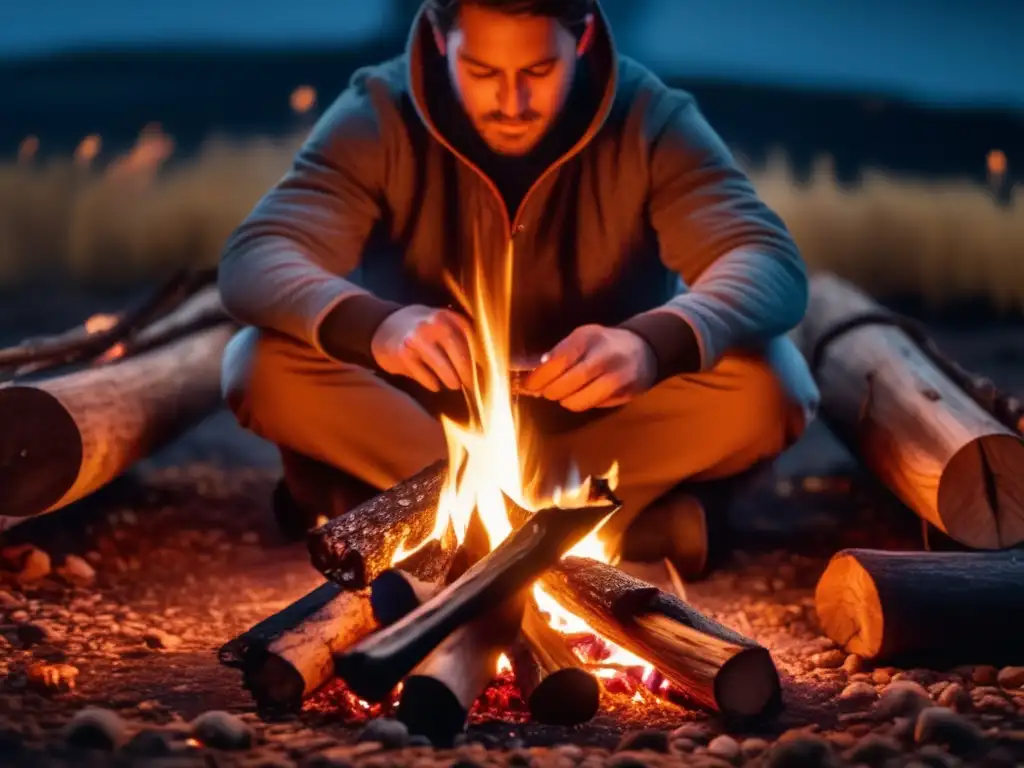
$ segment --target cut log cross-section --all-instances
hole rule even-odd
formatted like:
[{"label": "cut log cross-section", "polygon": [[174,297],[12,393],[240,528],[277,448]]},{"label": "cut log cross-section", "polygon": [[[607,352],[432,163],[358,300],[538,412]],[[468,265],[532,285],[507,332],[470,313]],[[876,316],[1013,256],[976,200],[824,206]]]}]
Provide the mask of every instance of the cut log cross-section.
[{"label": "cut log cross-section", "polygon": [[654,665],[681,693],[696,704],[717,711],[730,718],[752,718],[775,711],[781,703],[780,683],[776,667],[768,651],[753,641],[703,615],[677,598],[614,568],[586,558],[565,557],[542,577],[543,586],[552,597],[603,636]]},{"label": "cut log cross-section", "polygon": [[816,588],[815,603],[819,620],[826,634],[850,652],[871,659],[904,659],[913,665],[929,661],[952,662],[1020,662],[1022,655],[1020,636],[1009,627],[1024,611],[1024,552],[1017,550],[994,552],[898,552],[852,549],[838,552],[829,563]]},{"label": "cut log cross-section", "polygon": [[905,332],[896,325],[879,322],[853,326],[836,336],[833,331],[863,315],[881,314],[881,308],[862,292],[829,274],[813,278],[809,310],[798,334],[806,356],[816,363],[815,376],[821,391],[821,409],[826,422],[866,466],[919,516],[962,545],[979,549],[1000,549],[1024,542],[1024,446],[1021,436],[998,422],[937,368]]},{"label": "cut log cross-section", "polygon": [[225,321],[140,354],[117,361],[34,382],[0,386],[0,491],[5,516],[27,517],[60,508],[87,495],[111,481],[135,463],[173,439],[215,410],[221,400],[220,383],[221,356],[234,327]]}]

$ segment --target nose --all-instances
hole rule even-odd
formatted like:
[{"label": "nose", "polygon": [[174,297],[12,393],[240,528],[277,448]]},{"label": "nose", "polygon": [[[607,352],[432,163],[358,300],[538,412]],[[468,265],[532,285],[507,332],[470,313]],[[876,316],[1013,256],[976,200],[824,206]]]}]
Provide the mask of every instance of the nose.
[{"label": "nose", "polygon": [[513,75],[501,78],[497,96],[498,100],[498,107],[502,114],[511,117],[517,117],[529,111],[530,95],[530,90],[527,77],[520,72]]}]

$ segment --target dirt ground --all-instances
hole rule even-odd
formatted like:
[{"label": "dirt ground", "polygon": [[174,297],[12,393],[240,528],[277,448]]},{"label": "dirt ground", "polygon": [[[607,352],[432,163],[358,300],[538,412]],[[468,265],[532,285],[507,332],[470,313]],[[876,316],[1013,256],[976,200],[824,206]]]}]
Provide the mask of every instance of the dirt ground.
[{"label": "dirt ground", "polygon": [[[784,712],[755,730],[733,731],[709,714],[668,704],[642,707],[612,702],[594,721],[573,731],[494,719],[474,722],[463,744],[451,751],[411,745],[390,722],[367,727],[358,714],[337,708],[336,690],[319,694],[300,715],[267,719],[256,713],[237,672],[217,664],[216,650],[222,643],[293,601],[321,581],[301,545],[281,543],[269,513],[269,492],[280,471],[272,448],[240,431],[227,413],[218,413],[125,478],[77,506],[13,527],[0,542],[8,555],[0,575],[0,765],[330,766],[571,766],[766,765],[779,767],[825,765],[1010,766],[1024,763],[1024,669],[989,667],[985,658],[948,670],[878,667],[848,656],[820,634],[813,607],[813,588],[829,556],[841,547],[921,548],[921,531],[916,519],[876,488],[820,424],[778,463],[755,499],[731,515],[734,551],[707,580],[687,586],[694,606],[767,645],[784,679]],[[1017,329],[943,333],[939,338],[961,361],[1024,394],[1024,336]],[[34,330],[31,313],[0,307],[0,334],[8,341]],[[90,728],[70,720],[88,706],[102,708]]]}]

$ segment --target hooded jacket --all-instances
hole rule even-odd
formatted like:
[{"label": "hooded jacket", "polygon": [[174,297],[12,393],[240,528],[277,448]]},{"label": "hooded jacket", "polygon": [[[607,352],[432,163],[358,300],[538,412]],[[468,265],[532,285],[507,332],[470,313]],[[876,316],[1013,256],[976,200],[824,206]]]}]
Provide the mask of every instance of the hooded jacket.
[{"label": "hooded jacket", "polygon": [[268,192],[230,238],[220,264],[219,285],[226,309],[241,322],[293,336],[333,358],[373,367],[369,342],[386,315],[405,304],[453,305],[445,274],[463,281],[475,257],[488,269],[505,269],[511,257],[513,354],[538,355],[583,323],[623,326],[645,338],[655,352],[659,378],[712,368],[728,349],[761,345],[795,327],[807,309],[808,283],[805,265],[782,220],[761,200],[689,93],[670,88],[638,62],[617,54],[605,17],[597,7],[595,40],[580,62],[601,86],[599,102],[580,138],[534,181],[516,210],[509,210],[495,185],[442,130],[432,108],[430,73],[444,66],[423,12],[415,19],[404,55],[358,72],[312,130],[286,175]]}]

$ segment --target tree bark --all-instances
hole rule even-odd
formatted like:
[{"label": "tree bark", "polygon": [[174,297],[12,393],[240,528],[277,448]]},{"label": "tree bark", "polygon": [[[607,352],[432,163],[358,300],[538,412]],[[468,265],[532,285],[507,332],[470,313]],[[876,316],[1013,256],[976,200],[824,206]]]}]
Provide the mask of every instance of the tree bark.
[{"label": "tree bark", "polygon": [[219,652],[220,663],[243,670],[243,686],[251,692],[260,708],[297,711],[304,700],[334,676],[333,655],[371,633],[377,626],[372,614],[368,590],[346,591],[333,582],[326,582],[282,611],[269,617],[222,647]]},{"label": "tree bark", "polygon": [[615,509],[615,504],[567,509],[548,509],[538,512],[449,586],[394,624],[376,633],[336,659],[336,672],[358,696],[371,701],[382,701],[410,671],[454,631],[514,597],[557,561],[561,555]]},{"label": "tree bark", "polygon": [[852,549],[838,552],[829,563],[816,588],[815,603],[818,616],[825,633],[850,652],[872,660],[903,659],[917,663],[925,661],[947,662],[1020,661],[1021,654],[1020,635],[1008,627],[1024,612],[1024,552],[1013,550],[998,552],[898,552]]},{"label": "tree bark", "polygon": [[0,492],[6,516],[27,517],[58,509],[97,490],[129,468],[132,464],[166,444],[212,412],[220,402],[220,360],[234,326],[226,322],[135,356],[40,381],[0,387]]},{"label": "tree bark", "polygon": [[819,350],[820,341],[840,324],[866,313],[881,313],[881,308],[864,294],[829,274],[812,280],[810,307],[799,334],[805,355],[818,363],[815,375],[821,391],[823,416],[838,437],[914,512],[959,543],[976,549],[997,549],[1013,546],[1024,540],[1024,446],[1019,435],[998,422],[937,368],[903,330],[883,323],[866,324],[841,333]]},{"label": "tree bark", "polygon": [[689,700],[733,718],[757,717],[777,709],[781,700],[778,672],[768,651],[753,641],[703,615],[677,598],[611,567],[585,558],[565,557],[541,578],[545,590],[564,607],[580,617],[599,634],[654,665]]},{"label": "tree bark", "polygon": [[328,578],[348,588],[365,588],[383,571],[392,566],[394,557],[400,546],[409,550],[422,542],[433,531],[441,492],[447,479],[448,463],[442,459],[348,512],[309,533],[308,545],[313,565]]}]

